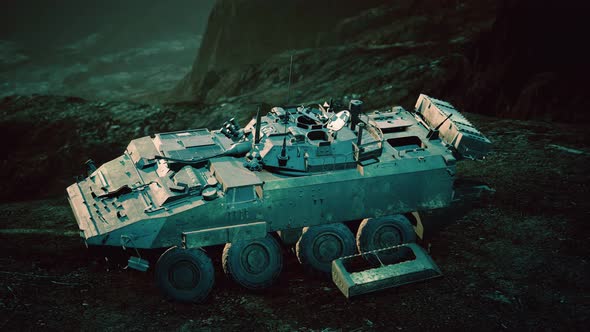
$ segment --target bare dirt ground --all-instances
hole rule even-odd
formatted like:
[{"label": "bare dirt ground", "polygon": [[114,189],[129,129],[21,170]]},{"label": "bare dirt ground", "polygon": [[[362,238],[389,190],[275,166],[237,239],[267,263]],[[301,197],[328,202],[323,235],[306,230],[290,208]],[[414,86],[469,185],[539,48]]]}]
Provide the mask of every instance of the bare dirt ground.
[{"label": "bare dirt ground", "polygon": [[263,292],[246,291],[227,280],[220,268],[220,250],[214,247],[210,253],[216,265],[216,285],[208,302],[201,305],[180,304],[163,300],[153,282],[153,275],[125,269],[127,253],[120,249],[99,253],[87,250],[77,236],[75,223],[64,195],[43,200],[2,203],[0,209],[0,330],[122,330],[135,331],[158,330],[268,330],[291,331],[460,329],[485,330],[581,330],[587,328],[590,318],[589,229],[587,222],[590,212],[589,195],[590,135],[583,125],[561,125],[544,122],[501,120],[479,116],[468,115],[495,144],[493,152],[485,162],[465,162],[459,167],[462,178],[483,180],[496,189],[496,194],[488,200],[461,210],[436,212],[427,215],[427,237],[422,244],[431,249],[431,255],[445,274],[443,278],[384,291],[347,300],[331,282],[306,275],[294,256],[286,250],[286,265],[278,286]]}]

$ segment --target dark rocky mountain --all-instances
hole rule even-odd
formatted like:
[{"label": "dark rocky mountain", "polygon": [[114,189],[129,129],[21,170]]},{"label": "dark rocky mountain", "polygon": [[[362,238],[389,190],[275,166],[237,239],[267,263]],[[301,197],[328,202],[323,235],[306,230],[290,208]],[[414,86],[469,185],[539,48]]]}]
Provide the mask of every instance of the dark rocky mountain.
[{"label": "dark rocky mountain", "polygon": [[405,0],[397,1],[292,1],[284,2],[219,0],[212,11],[202,46],[191,71],[176,89],[171,99],[199,99],[207,103],[247,100],[251,101],[284,102],[286,98],[290,55],[294,58],[292,95],[300,102],[324,98],[359,95],[375,108],[398,102],[409,108],[419,91],[445,97],[466,111],[520,118],[532,117],[573,121],[589,117],[581,109],[588,108],[580,83],[588,71],[586,51],[580,45],[587,21],[583,16],[587,5],[580,2],[512,0],[471,2],[467,1]]},{"label": "dark rocky mountain", "polygon": [[109,49],[120,49],[124,47],[133,47],[148,40],[166,38],[178,33],[191,31],[196,35],[201,34],[206,26],[207,18],[215,0],[173,0],[165,2],[154,0],[109,0],[85,2],[74,0],[57,0],[53,1],[33,0],[3,0],[0,15],[0,39],[18,42],[25,49],[46,51],[59,45],[74,43],[94,33],[105,33],[104,40],[99,46]]},{"label": "dark rocky mountain", "polygon": [[469,66],[455,82],[447,87],[446,91],[454,96],[462,108],[482,113],[509,117],[553,119],[563,121],[590,120],[589,111],[590,104],[585,96],[585,82],[590,72],[590,49],[580,44],[590,27],[586,14],[590,4],[574,1],[542,1],[522,0],[520,1],[502,1],[498,9],[496,20],[492,28],[481,33],[465,51]]},{"label": "dark rocky mountain", "polygon": [[[61,191],[87,158],[92,157],[103,163],[122,151],[131,138],[157,132],[219,125],[229,117],[235,117],[243,124],[251,117],[259,103],[273,104],[289,102],[305,103],[333,98],[362,98],[369,110],[399,104],[411,109],[419,93],[425,93],[452,101],[461,111],[518,118],[569,121],[587,120],[589,116],[584,80],[588,75],[588,53],[579,36],[585,32],[584,5],[572,2],[515,0],[455,1],[423,0],[317,1],[303,0],[280,2],[257,0],[219,0],[212,10],[201,48],[191,71],[168,98],[169,103],[163,106],[114,101],[153,84],[162,88],[164,80],[171,87],[172,77],[162,77],[162,72],[170,72],[169,67],[149,67],[150,59],[168,59],[180,53],[158,53],[158,47],[134,47],[97,55],[94,48],[107,45],[104,37],[80,46],[79,36],[87,36],[94,21],[80,23],[93,12],[109,18],[109,22],[127,22],[129,34],[138,33],[145,24],[125,17],[140,7],[146,18],[153,21],[158,16],[170,19],[170,12],[157,3],[142,4],[132,1],[120,5],[121,13],[109,17],[107,3],[102,7],[97,4],[80,11],[75,18],[71,7],[63,13],[80,31],[66,31],[50,45],[61,45],[72,37],[76,46],[61,51],[65,61],[80,61],[86,69],[56,65],[45,51],[44,62],[37,62],[40,52],[24,53],[24,64],[11,64],[13,52],[2,58],[6,72],[0,73],[5,85],[18,85],[17,74],[25,72],[63,95],[84,92],[73,97],[47,96],[10,96],[0,100],[0,139],[11,143],[0,162],[0,170],[13,180],[0,188],[0,199],[19,199],[52,195]],[[27,0],[10,8],[14,17],[1,23],[4,28],[3,37],[26,44],[33,34],[8,26],[27,14]],[[128,74],[136,71],[141,85],[125,89],[126,76],[119,78],[121,70]],[[43,17],[39,22],[49,27],[61,17]],[[58,13],[58,9],[45,4],[34,10]],[[162,29],[160,36],[175,35],[174,28]],[[24,85],[22,92],[35,92],[36,85]],[[288,92],[291,58],[293,59],[291,87]],[[133,66],[146,51],[148,59]],[[77,5],[64,0],[61,5]],[[177,103],[181,98],[189,103]],[[37,58],[27,59],[33,53]]]},{"label": "dark rocky mountain", "polygon": [[333,28],[339,21],[360,11],[375,7],[384,2],[379,0],[358,1],[350,0],[339,1],[335,0],[314,1],[310,0],[283,1],[279,2],[263,0],[218,0],[211,13],[202,46],[203,50],[197,57],[187,83],[188,93],[196,94],[201,89],[208,78],[207,74],[218,70],[235,68],[237,66],[260,64],[275,54],[287,50],[314,48],[335,44],[341,40]]}]

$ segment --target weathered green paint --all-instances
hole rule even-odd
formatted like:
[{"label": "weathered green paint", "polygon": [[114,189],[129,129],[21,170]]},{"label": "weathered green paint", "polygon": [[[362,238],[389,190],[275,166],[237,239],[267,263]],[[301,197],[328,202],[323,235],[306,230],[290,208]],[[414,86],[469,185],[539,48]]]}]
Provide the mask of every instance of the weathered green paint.
[{"label": "weathered green paint", "polygon": [[[399,107],[383,112],[362,116],[355,130],[346,126],[336,132],[330,130],[329,110],[321,108],[286,107],[274,109],[257,124],[255,119],[243,129],[229,121],[221,130],[211,131],[204,129],[165,133],[133,140],[123,155],[101,166],[87,178],[70,186],[67,191],[72,208],[83,237],[92,245],[120,246],[124,237],[126,246],[141,248],[166,248],[174,245],[203,246],[223,244],[244,237],[262,236],[267,232],[298,230],[302,227],[439,208],[449,205],[452,199],[454,176],[456,171],[454,139],[448,131],[443,135],[433,135],[435,119],[430,119],[427,113],[410,113]],[[253,142],[256,128],[260,129],[262,137],[257,145]],[[462,127],[450,119],[455,131]]]},{"label": "weathered green paint", "polygon": [[224,243],[230,243],[237,240],[246,240],[265,237],[267,233],[267,224],[264,222],[252,222],[252,223],[207,229],[203,230],[182,233],[183,241],[184,245],[188,248],[203,247]]}]

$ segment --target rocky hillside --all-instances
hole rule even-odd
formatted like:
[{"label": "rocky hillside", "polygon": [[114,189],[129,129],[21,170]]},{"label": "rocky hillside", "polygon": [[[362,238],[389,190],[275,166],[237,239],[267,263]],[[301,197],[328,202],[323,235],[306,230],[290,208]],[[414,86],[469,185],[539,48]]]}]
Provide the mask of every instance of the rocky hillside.
[{"label": "rocky hillside", "polygon": [[356,1],[352,0],[338,1],[332,0],[316,1],[308,0],[275,2],[264,0],[218,0],[211,13],[202,46],[204,50],[198,55],[184,88],[189,95],[197,94],[202,87],[210,83],[213,72],[225,69],[234,69],[243,66],[260,64],[275,54],[288,50],[331,45],[340,41],[334,28],[342,19],[353,15],[360,10],[365,10],[384,2],[383,0]]},{"label": "rocky hillside", "polygon": [[[65,185],[72,183],[61,167],[77,168],[74,174],[81,173],[82,154],[116,156],[127,142],[127,135],[174,126],[180,129],[201,121],[202,112],[190,112],[190,107],[155,107],[125,103],[99,103],[61,98],[37,97],[2,101],[16,106],[7,113],[12,120],[27,107],[38,111],[22,115],[39,124],[22,127],[20,137],[1,137],[8,147],[9,164],[38,172],[21,175],[30,183],[21,185],[46,193],[53,189],[53,197],[39,201],[30,193],[26,201],[6,202],[4,194],[0,201],[0,246],[2,267],[0,275],[0,327],[5,331],[41,330],[218,331],[395,331],[453,330],[482,331],[584,331],[590,321],[590,271],[588,262],[590,237],[588,231],[590,175],[586,170],[590,159],[590,135],[584,125],[500,119],[474,114],[467,115],[495,144],[492,153],[485,162],[466,161],[459,164],[458,174],[463,178],[482,180],[497,190],[494,196],[475,205],[424,215],[426,237],[422,244],[445,274],[443,278],[387,290],[346,300],[330,280],[318,279],[306,273],[291,250],[285,250],[284,269],[277,286],[264,291],[247,291],[225,277],[221,268],[222,248],[206,248],[216,267],[215,287],[210,301],[199,306],[165,301],[154,284],[153,268],[144,273],[127,269],[128,250],[86,250],[79,238],[75,220],[65,197]],[[13,145],[37,144],[26,160],[14,158]],[[5,179],[2,188],[13,183],[14,174],[1,169]],[[30,128],[52,122],[53,126],[38,133]],[[224,114],[221,110],[203,109],[207,113]],[[68,148],[60,148],[59,141],[68,143]],[[47,163],[47,156],[54,158],[55,163]]]},{"label": "rocky hillside", "polygon": [[522,0],[518,1],[504,1],[500,3],[496,20],[492,29],[483,31],[465,50],[466,65],[464,71],[457,79],[445,88],[446,95],[451,95],[462,108],[481,113],[512,117],[550,119],[573,122],[590,119],[589,112],[590,102],[585,98],[586,78],[590,72],[588,61],[590,53],[587,47],[581,47],[580,42],[590,27],[585,14],[590,7],[587,2],[575,1],[545,1]]},{"label": "rocky hillside", "polygon": [[16,1],[4,1],[0,15],[0,98],[12,95],[48,94],[69,95],[96,100],[127,100],[149,94],[171,90],[190,69],[201,40],[214,0],[173,0],[164,2],[155,0],[107,0],[88,3],[75,0],[61,0],[56,3],[42,0],[20,0]]},{"label": "rocky hillside", "polygon": [[410,108],[419,92],[447,98],[462,109],[473,112],[521,118],[532,117],[574,121],[589,117],[583,112],[564,112],[586,107],[579,78],[587,73],[584,52],[575,47],[584,30],[581,14],[586,5],[572,2],[516,0],[490,1],[433,0],[367,1],[297,1],[283,2],[219,0],[212,12],[202,46],[191,71],[177,87],[171,97],[212,103],[230,101],[284,103],[287,99],[290,57],[294,58],[291,101],[304,102],[326,98],[359,95],[374,109],[396,102]]},{"label": "rocky hillside", "polygon": [[[5,151],[0,158],[0,171],[7,180],[0,187],[0,200],[23,200],[64,194],[65,187],[74,181],[74,176],[86,173],[83,164],[89,157],[101,164],[122,153],[131,139],[160,132],[203,127],[215,128],[237,111],[230,105],[208,106],[191,103],[185,103],[166,105],[151,105],[117,101],[104,102],[98,101],[90,101],[77,97],[32,95],[34,96],[13,96],[0,99],[0,141],[6,142]],[[242,109],[249,109],[255,113],[255,106],[242,105]]]},{"label": "rocky hillside", "polygon": [[[257,104],[264,102],[268,105],[289,102],[303,103],[331,98],[363,98],[369,111],[398,103],[410,109],[421,91],[448,100],[467,113],[566,120],[588,119],[587,102],[582,91],[584,85],[575,83],[586,71],[584,51],[566,52],[581,30],[577,12],[569,12],[571,21],[558,21],[567,11],[536,5],[528,1],[472,1],[406,0],[393,2],[381,0],[336,2],[324,0],[315,5],[307,0],[287,2],[279,8],[277,2],[220,0],[212,12],[201,50],[191,72],[177,88],[173,100],[184,98],[189,102],[152,105],[119,101],[91,101],[76,97],[44,96],[13,96],[0,99],[0,138],[9,144],[0,163],[0,172],[13,180],[0,187],[0,199],[23,199],[61,194],[74,175],[83,173],[82,162],[91,157],[102,163],[121,153],[132,138],[164,131],[204,127],[214,128],[233,116],[243,124],[255,112]],[[288,92],[291,59],[293,59],[291,87]],[[122,90],[112,85],[110,91]],[[550,27],[543,23],[556,22]]]}]

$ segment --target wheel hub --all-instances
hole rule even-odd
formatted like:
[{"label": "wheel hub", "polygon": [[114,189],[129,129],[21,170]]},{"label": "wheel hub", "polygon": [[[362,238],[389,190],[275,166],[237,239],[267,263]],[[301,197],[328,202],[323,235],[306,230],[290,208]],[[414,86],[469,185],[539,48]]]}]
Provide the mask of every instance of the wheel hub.
[{"label": "wheel hub", "polygon": [[201,274],[199,268],[193,262],[182,260],[173,265],[169,271],[169,279],[170,283],[173,287],[177,289],[188,290],[195,288],[198,284],[201,278]]},{"label": "wheel hub", "polygon": [[343,240],[337,235],[333,233],[328,233],[318,236],[315,240],[313,246],[313,252],[316,259],[321,262],[330,262],[335,259],[341,257],[343,250]]},{"label": "wheel hub", "polygon": [[267,249],[263,246],[259,244],[252,244],[243,249],[241,262],[244,269],[249,273],[254,274],[258,274],[264,272],[268,267],[270,263],[270,255]]},{"label": "wheel hub", "polygon": [[392,226],[388,225],[384,225],[376,230],[374,237],[374,241],[375,249],[379,249],[393,246],[398,245],[402,243],[402,238],[401,234],[398,229]]}]

